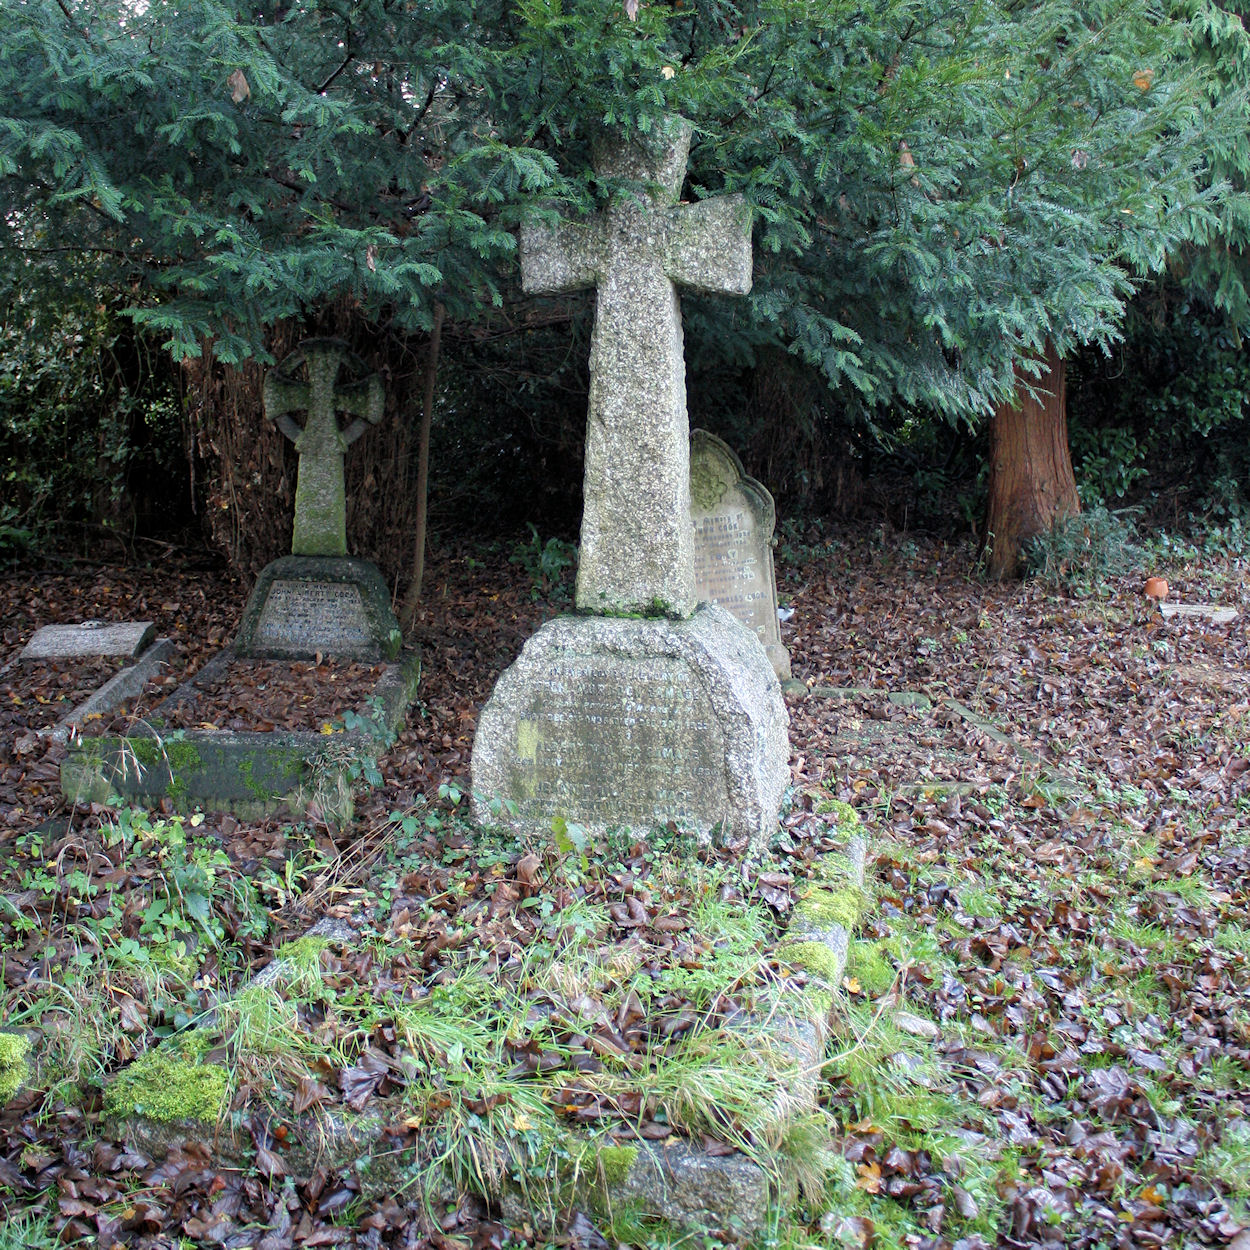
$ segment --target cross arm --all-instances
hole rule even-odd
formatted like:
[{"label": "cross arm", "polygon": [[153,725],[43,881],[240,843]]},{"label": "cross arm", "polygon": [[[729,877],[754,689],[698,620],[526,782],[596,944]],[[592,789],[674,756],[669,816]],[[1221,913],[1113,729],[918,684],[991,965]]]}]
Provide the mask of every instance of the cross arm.
[{"label": "cross arm", "polygon": [[601,232],[593,227],[562,220],[554,226],[532,223],[522,224],[519,237],[519,248],[523,291],[529,294],[555,294],[568,293],[594,286],[600,265],[600,244]]},{"label": "cross arm", "polygon": [[365,379],[337,387],[334,396],[335,407],[338,411],[354,415],[357,419],[343,431],[344,445],[352,443],[363,434],[368,425],[378,423],[383,415],[384,405],[384,390],[381,378],[374,374]]},{"label": "cross arm", "polygon": [[305,411],[308,407],[311,399],[309,383],[284,378],[277,370],[271,370],[266,376],[263,383],[263,405],[265,416],[293,441],[302,432],[300,426],[289,417],[290,412]]},{"label": "cross arm", "polygon": [[731,194],[668,209],[670,226],[665,269],[670,279],[679,285],[700,294],[748,294],[752,283],[751,210],[741,195]]}]

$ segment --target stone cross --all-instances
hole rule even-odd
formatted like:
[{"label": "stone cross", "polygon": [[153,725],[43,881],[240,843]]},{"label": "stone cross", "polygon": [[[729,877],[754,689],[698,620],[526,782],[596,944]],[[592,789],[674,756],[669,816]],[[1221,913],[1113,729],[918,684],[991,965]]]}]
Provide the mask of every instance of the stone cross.
[{"label": "stone cross", "polygon": [[[336,386],[338,371],[353,356],[345,342],[333,339],[308,339],[265,377],[263,392],[265,414],[294,444],[299,456],[291,554],[298,556],[346,556],[346,505],[343,462],[345,450],[372,424],[376,424],[383,415],[384,391],[378,375]],[[356,417],[345,429],[339,429],[338,412]],[[294,371],[302,361],[307,366],[307,381],[297,378]],[[289,414],[306,410],[306,423],[301,427]]]},{"label": "stone cross", "polygon": [[591,349],[582,528],[576,604],[583,611],[689,617],[696,606],[689,486],[689,443],[679,286],[700,293],[747,294],[751,285],[750,214],[743,197],[734,194],[678,206],[691,140],[690,124],[678,118],[650,148],[617,141],[595,152],[595,169],[601,178],[628,179],[641,186],[640,194],[621,196],[591,222],[523,227],[520,237],[522,284],[527,293],[555,294],[595,287],[596,307]]}]

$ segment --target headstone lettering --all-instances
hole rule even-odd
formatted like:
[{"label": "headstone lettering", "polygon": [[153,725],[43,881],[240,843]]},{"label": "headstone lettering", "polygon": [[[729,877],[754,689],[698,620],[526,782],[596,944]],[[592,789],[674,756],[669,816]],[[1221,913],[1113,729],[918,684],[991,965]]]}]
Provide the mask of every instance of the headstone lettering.
[{"label": "headstone lettering", "polygon": [[305,582],[277,580],[272,585],[254,636],[258,646],[280,645],[309,648],[334,654],[342,645],[354,645],[368,634],[368,624],[359,587],[353,584]]}]

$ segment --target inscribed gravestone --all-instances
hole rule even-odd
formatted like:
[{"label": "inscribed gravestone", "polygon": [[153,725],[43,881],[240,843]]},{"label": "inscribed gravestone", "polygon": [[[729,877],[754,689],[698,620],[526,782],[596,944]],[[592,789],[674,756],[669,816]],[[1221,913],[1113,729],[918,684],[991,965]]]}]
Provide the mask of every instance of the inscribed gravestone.
[{"label": "inscribed gravestone", "polygon": [[702,429],[691,433],[691,516],[693,524],[696,593],[701,601],[714,602],[727,609],[759,638],[779,679],[786,682],[791,676],[790,657],[780,638],[772,545],[776,509],[771,495],[760,483],[746,475],[738,457],[723,441]]},{"label": "inscribed gravestone", "polygon": [[721,608],[697,605],[690,517],[689,442],[678,286],[705,292],[745,294],[750,285],[749,215],[739,196],[678,206],[691,129],[681,121],[645,147],[618,140],[599,146],[595,164],[601,179],[614,181],[619,193],[604,213],[587,223],[523,228],[520,243],[523,286],[530,293],[562,293],[593,286],[596,290],[577,607],[601,617],[560,618],[540,629],[501,678],[479,719],[472,756],[476,816],[486,822],[496,818],[489,799],[503,798],[515,806],[514,824],[548,833],[556,816],[598,832],[614,826],[648,827],[673,821],[761,844],[774,823],[788,774],[785,706],[768,659],[748,630]]},{"label": "inscribed gravestone", "polygon": [[[291,555],[270,563],[260,574],[245,609],[235,645],[240,656],[299,659],[322,655],[361,659],[392,658],[402,642],[386,585],[373,563],[347,557],[344,455],[348,446],[382,416],[384,398],[381,381],[376,375],[360,376],[365,367],[340,340],[310,338],[266,377],[264,387],[265,415],[293,440],[299,459]],[[291,415],[303,411],[307,413],[303,427]],[[340,427],[339,413],[354,419]],[[357,375],[340,381],[341,372]]]}]

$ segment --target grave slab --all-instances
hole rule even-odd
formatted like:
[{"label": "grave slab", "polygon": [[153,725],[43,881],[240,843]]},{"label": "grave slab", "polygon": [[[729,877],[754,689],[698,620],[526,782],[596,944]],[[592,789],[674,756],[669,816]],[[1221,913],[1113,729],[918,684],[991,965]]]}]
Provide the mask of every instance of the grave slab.
[{"label": "grave slab", "polygon": [[[705,835],[719,825],[723,837],[761,847],[774,826],[788,776],[787,715],[775,674],[756,638],[722,608],[704,604],[688,622],[562,617],[545,625],[526,644],[517,662],[504,673],[479,719],[473,753],[474,809],[477,820],[549,835],[555,816],[599,834],[614,826],[646,830],[673,820]],[[511,799],[516,814],[492,812],[491,798]]]},{"label": "grave slab", "polygon": [[1190,618],[1194,617],[1205,618],[1216,624],[1229,623],[1238,618],[1238,610],[1230,606],[1220,605],[1190,604],[1160,602],[1159,607],[1160,613],[1166,618]]},{"label": "grave slab", "polygon": [[696,594],[700,601],[720,604],[757,635],[780,681],[791,680],[790,656],[780,637],[773,553],[775,506],[771,495],[763,485],[746,474],[739,458],[724,441],[698,428],[691,433],[691,516],[694,529],[694,562]]},{"label": "grave slab", "polygon": [[111,656],[136,657],[153,641],[155,630],[153,622],[119,622],[85,621],[77,623],[48,625],[37,630],[18,657],[23,662],[90,656]]}]

